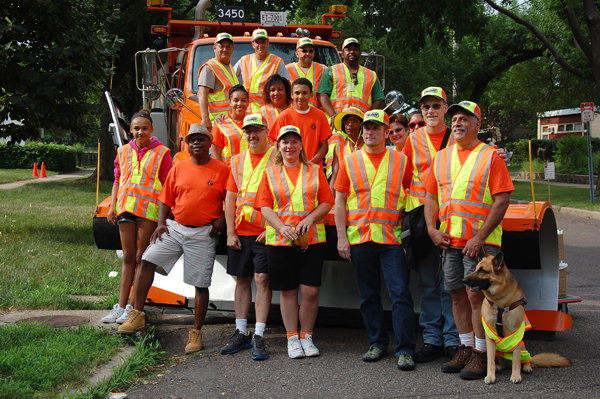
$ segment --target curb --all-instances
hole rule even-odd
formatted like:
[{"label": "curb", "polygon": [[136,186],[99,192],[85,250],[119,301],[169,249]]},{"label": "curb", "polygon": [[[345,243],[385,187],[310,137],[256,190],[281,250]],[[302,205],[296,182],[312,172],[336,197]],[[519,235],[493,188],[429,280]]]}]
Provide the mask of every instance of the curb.
[{"label": "curb", "polygon": [[[563,215],[596,220],[600,220],[600,212],[567,207],[563,207],[556,205],[551,205],[555,213]],[[528,204],[532,201],[528,201],[511,199],[510,202],[512,204]]]}]

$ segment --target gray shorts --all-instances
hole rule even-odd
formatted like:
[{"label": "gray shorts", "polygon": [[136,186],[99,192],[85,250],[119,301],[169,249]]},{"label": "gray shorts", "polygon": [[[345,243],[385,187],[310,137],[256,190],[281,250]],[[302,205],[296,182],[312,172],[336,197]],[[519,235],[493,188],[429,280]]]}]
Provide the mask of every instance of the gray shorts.
[{"label": "gray shorts", "polygon": [[[462,254],[463,248],[450,248],[444,251],[442,260],[444,276],[445,288],[449,291],[466,287],[462,281],[467,276],[473,272],[479,262],[478,259],[472,258]],[[484,246],[487,252],[492,255],[496,255],[502,249],[498,246],[485,244]]]},{"label": "gray shorts", "polygon": [[218,239],[208,237],[213,226],[209,225],[198,227],[186,227],[173,220],[167,220],[167,226],[170,235],[162,234],[162,241],[158,240],[153,244],[149,244],[141,259],[157,265],[156,272],[163,275],[168,275],[182,254],[184,255],[184,283],[200,288],[208,288],[211,284],[216,248]]}]

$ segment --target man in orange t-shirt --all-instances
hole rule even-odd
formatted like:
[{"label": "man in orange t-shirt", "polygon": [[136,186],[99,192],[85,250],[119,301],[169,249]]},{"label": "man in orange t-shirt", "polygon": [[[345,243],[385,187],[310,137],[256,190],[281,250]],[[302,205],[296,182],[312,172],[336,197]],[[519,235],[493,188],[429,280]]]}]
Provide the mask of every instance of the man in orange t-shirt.
[{"label": "man in orange t-shirt", "polygon": [[293,107],[282,112],[278,117],[274,125],[270,127],[270,132],[269,136],[274,143],[277,139],[280,129],[285,126],[290,125],[298,127],[302,135],[302,143],[308,159],[311,162],[322,166],[324,159],[328,149],[328,140],[332,133],[326,114],[315,107],[310,107],[309,103],[312,96],[312,83],[307,78],[298,78],[292,84],[292,95]]},{"label": "man in orange t-shirt", "polygon": [[[145,315],[143,310],[148,292],[152,285],[155,271],[167,275],[171,270],[184,252],[184,282],[195,287],[194,327],[189,334],[189,340],[185,350],[186,354],[202,350],[202,337],[201,330],[208,306],[209,294],[218,237],[225,227],[225,219],[223,211],[229,168],[221,162],[210,158],[209,151],[213,135],[201,124],[192,124],[185,138],[191,158],[177,163],[170,171],[159,198],[158,226],[150,239],[150,245],[142,257],[142,264],[134,285],[136,301],[127,321],[119,327],[118,333],[130,334],[145,327]],[[167,219],[171,211],[175,220]]]}]

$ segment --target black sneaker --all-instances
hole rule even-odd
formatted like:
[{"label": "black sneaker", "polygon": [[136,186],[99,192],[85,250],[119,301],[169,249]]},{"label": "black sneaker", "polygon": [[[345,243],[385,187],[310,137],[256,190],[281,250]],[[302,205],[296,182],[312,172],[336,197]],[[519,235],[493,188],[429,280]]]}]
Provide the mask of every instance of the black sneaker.
[{"label": "black sneaker", "polygon": [[452,360],[457,353],[458,353],[459,347],[460,346],[446,346],[445,349],[445,353],[448,359]]},{"label": "black sneaker", "polygon": [[228,344],[222,348],[221,347],[220,354],[232,354],[237,352],[243,349],[250,348],[252,345],[252,334],[249,333],[243,334],[237,328],[230,339]]},{"label": "black sneaker", "polygon": [[252,342],[251,343],[252,347],[251,351],[253,360],[265,360],[269,358],[269,354],[266,350],[263,337],[258,335],[254,334],[252,338]]},{"label": "black sneaker", "polygon": [[414,357],[414,361],[418,363],[423,363],[430,362],[445,355],[445,351],[443,346],[439,346],[427,343],[425,343],[423,347],[420,351],[416,352]]}]

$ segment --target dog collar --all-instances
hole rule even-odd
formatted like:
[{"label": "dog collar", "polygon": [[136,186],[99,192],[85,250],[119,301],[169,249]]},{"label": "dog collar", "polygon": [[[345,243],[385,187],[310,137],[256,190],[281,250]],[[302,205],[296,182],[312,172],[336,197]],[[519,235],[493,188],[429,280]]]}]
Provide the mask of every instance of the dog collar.
[{"label": "dog collar", "polygon": [[501,308],[486,298],[486,299],[491,306],[497,310],[496,332],[499,337],[504,337],[502,327],[503,329],[502,317],[504,312],[507,312],[521,306],[525,307],[527,303],[527,299],[525,297],[521,297],[520,299],[514,302],[507,307]]}]

